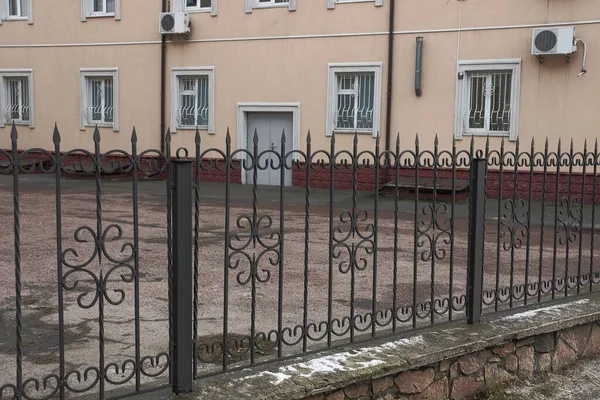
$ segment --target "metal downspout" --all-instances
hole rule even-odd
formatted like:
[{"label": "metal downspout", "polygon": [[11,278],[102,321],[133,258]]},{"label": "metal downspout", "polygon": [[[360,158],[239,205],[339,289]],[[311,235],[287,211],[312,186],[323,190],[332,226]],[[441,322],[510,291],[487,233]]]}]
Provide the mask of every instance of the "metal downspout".
[{"label": "metal downspout", "polygon": [[389,21],[388,46],[387,92],[386,115],[385,147],[386,153],[386,164],[384,181],[387,181],[388,177],[388,171],[390,163],[390,157],[389,152],[391,149],[391,124],[392,102],[393,76],[394,31],[395,11],[395,0],[390,0]]},{"label": "metal downspout", "polygon": [[[161,90],[160,97],[161,95],[160,104],[160,150],[164,155],[165,147],[165,95],[166,73],[166,39],[164,35],[161,35],[161,72],[160,84]],[[162,12],[168,12],[167,0],[162,0]]]}]

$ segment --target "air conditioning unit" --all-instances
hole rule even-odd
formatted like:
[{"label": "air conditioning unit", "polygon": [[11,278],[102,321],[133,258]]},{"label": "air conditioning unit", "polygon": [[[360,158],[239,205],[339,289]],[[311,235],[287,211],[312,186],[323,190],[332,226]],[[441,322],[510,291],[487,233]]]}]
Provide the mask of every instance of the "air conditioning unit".
[{"label": "air conditioning unit", "polygon": [[182,12],[173,12],[169,13],[160,13],[159,20],[159,30],[161,34],[185,34],[190,32],[190,25],[189,14]]},{"label": "air conditioning unit", "polygon": [[559,55],[569,55],[576,51],[577,49],[575,42],[575,27],[558,27],[556,28],[536,28],[533,30],[532,45],[532,54],[538,56],[558,54]]}]

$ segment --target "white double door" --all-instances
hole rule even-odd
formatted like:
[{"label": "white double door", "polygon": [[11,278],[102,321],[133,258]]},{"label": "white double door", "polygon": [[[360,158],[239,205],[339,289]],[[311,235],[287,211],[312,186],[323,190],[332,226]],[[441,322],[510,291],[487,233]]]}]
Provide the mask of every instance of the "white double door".
[{"label": "white double door", "polygon": [[[256,131],[258,139],[258,155],[267,150],[271,150],[278,154],[281,154],[281,144],[282,133],[285,132],[286,143],[285,152],[288,154],[293,147],[293,115],[291,112],[247,112],[247,150],[252,154],[254,150],[254,136]],[[287,165],[289,169],[285,168],[285,164],[282,166],[277,155],[270,152],[262,155],[259,160],[260,168],[256,172],[256,183],[260,185],[280,185],[281,179],[282,167],[284,175],[284,186],[292,186],[291,155],[287,160]],[[249,185],[254,183],[254,171],[251,169],[246,172],[246,181]]]}]

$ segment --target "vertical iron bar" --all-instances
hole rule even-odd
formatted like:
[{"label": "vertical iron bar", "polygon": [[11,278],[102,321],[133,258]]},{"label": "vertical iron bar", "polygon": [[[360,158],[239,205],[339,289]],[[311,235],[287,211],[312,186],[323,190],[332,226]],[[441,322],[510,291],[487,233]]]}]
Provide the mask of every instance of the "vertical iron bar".
[{"label": "vertical iron bar", "polygon": [[[582,255],[583,247],[582,249],[583,241],[583,221],[586,188],[585,189],[586,179],[587,153],[587,139],[584,142],[583,158],[582,181],[582,186],[579,221],[579,246],[578,250],[577,287],[577,294],[580,294],[581,284]],[[592,278],[590,275],[590,279]]]},{"label": "vertical iron bar", "polygon": [[334,178],[336,157],[335,150],[335,133],[333,131],[330,142],[330,158],[329,167],[330,171],[329,194],[329,249],[328,258],[329,262],[328,271],[328,321],[327,344],[330,348],[332,344],[333,298],[333,274],[334,230]]},{"label": "vertical iron bar", "polygon": [[[573,146],[573,142],[572,137],[570,142],[569,161],[568,179],[567,198],[567,204],[566,217],[568,221],[571,217],[572,213],[572,184],[573,162],[574,153]],[[569,284],[569,267],[570,245],[570,226],[571,222],[565,226],[565,270],[564,274],[565,280],[565,285],[564,294],[566,298],[568,296]]]},{"label": "vertical iron bar", "polygon": [[398,230],[399,208],[399,183],[400,161],[400,138],[398,133],[396,138],[395,157],[395,166],[394,189],[394,231],[393,264],[393,303],[392,312],[393,310],[392,329],[395,334],[397,327],[397,305],[398,267]]},{"label": "vertical iron bar", "polygon": [[480,158],[472,159],[471,170],[471,187],[469,203],[470,210],[469,221],[469,227],[470,233],[468,247],[468,274],[467,297],[467,320],[469,324],[475,324],[480,322],[482,307],[483,260],[485,213],[484,205],[485,199],[485,179],[487,164],[487,160]]},{"label": "vertical iron bar", "polygon": [[414,218],[414,229],[413,234],[414,238],[413,247],[413,297],[412,301],[413,315],[413,328],[416,328],[417,324],[417,298],[418,266],[418,232],[419,234],[418,225],[418,216],[419,200],[420,162],[419,139],[417,134],[415,141],[415,195]]},{"label": "vertical iron bar", "polygon": [[134,292],[135,326],[135,350],[136,372],[136,392],[140,392],[141,380],[141,358],[140,317],[140,296],[139,287],[140,283],[139,242],[139,209],[138,178],[137,136],[136,131],[134,126],[131,138],[132,150],[131,154],[133,165],[132,164],[133,198],[133,224],[134,246]]},{"label": "vertical iron bar", "polygon": [[201,151],[200,147],[201,141],[199,130],[196,128],[195,139],[195,174],[194,197],[194,258],[193,263],[194,267],[193,276],[193,357],[193,371],[194,379],[197,379],[197,363],[198,315],[198,293],[199,289],[198,285],[199,273],[199,257],[200,237],[199,239],[200,219],[199,210],[200,204],[199,195],[201,159]]},{"label": "vertical iron bar", "polygon": [[[514,222],[510,235],[511,244],[510,245],[510,261],[509,296],[509,308],[513,309],[513,301],[515,296],[514,289],[514,282],[515,268],[514,264],[515,238],[517,234],[516,225],[518,221],[516,213],[517,211],[517,203],[518,199],[517,195],[518,181],[518,170],[519,148],[519,139],[517,138],[514,155],[515,161],[513,172],[513,184],[512,207],[512,218]],[[526,290],[526,284],[525,286],[525,292]]]},{"label": "vertical iron bar", "polygon": [[535,158],[535,147],[534,140],[532,137],[530,152],[530,159],[529,184],[528,202],[527,221],[526,255],[525,264],[524,306],[528,304],[528,295],[529,293],[528,288],[529,284],[530,254],[531,212],[531,207],[533,199],[533,178]]},{"label": "vertical iron bar", "polygon": [[552,299],[556,298],[555,297],[556,287],[556,264],[557,258],[558,224],[559,193],[560,175],[561,151],[561,140],[559,137],[557,155],[557,160],[555,180],[555,204],[554,227],[554,235],[553,256],[552,279]]},{"label": "vertical iron bar", "polygon": [[350,342],[354,342],[355,330],[355,288],[357,255],[358,249],[355,245],[354,241],[358,227],[357,226],[357,170],[359,161],[358,158],[358,136],[355,132],[353,141],[352,164],[352,218],[351,223],[352,241],[350,261],[351,282],[350,293]]},{"label": "vertical iron bar", "polygon": [[279,267],[278,290],[278,358],[282,358],[282,351],[283,307],[284,274],[284,238],[285,224],[284,213],[285,209],[284,202],[284,193],[286,169],[286,146],[285,129],[281,136],[281,141],[280,188],[280,220]]},{"label": "vertical iron bar", "polygon": [[436,133],[434,141],[433,166],[433,188],[432,211],[432,227],[431,257],[430,266],[431,264],[430,279],[430,296],[431,310],[430,321],[433,325],[435,321],[435,254],[435,242],[437,210],[437,189],[438,171],[437,167],[438,159],[437,161],[438,153],[438,137]]},{"label": "vertical iron bar", "polygon": [[19,158],[17,140],[18,142],[18,134],[15,125],[13,121],[11,132],[13,179],[13,210],[14,240],[15,280],[15,295],[16,317],[16,379],[17,393],[15,398],[20,399],[23,392],[22,381],[22,353],[23,349],[22,342],[22,311],[21,288],[21,259],[20,226],[20,211],[19,188]]},{"label": "vertical iron bar", "polygon": [[375,168],[374,211],[374,224],[373,241],[374,245],[373,254],[373,263],[372,306],[372,337],[375,337],[376,333],[377,319],[377,281],[378,249],[378,220],[379,198],[380,167],[380,161],[379,157],[380,149],[380,137],[377,135],[375,147]]},{"label": "vertical iron bar", "polygon": [[192,276],[192,219],[190,214],[192,207],[192,161],[185,159],[175,159],[173,163],[173,179],[174,183],[173,194],[173,258],[174,280],[173,284],[174,292],[174,319],[175,357],[173,361],[174,376],[173,389],[174,393],[186,393],[191,392],[193,379],[193,330],[192,317],[193,313],[192,300],[193,291]]},{"label": "vertical iron bar", "polygon": [[[253,140],[253,153],[254,157],[253,172],[252,202],[253,206],[252,213],[252,239],[254,248],[256,248],[258,234],[258,230],[257,193],[258,165],[259,163],[258,138],[257,129],[255,129]],[[256,255],[254,252],[252,256],[251,277],[251,326],[250,349],[250,361],[253,365],[255,361],[256,331],[256,278],[257,264]]]},{"label": "vertical iron bar", "polygon": [[65,374],[65,354],[64,331],[64,301],[62,279],[63,274],[62,251],[62,200],[61,195],[62,191],[61,184],[61,173],[62,173],[60,144],[61,140],[60,134],[55,123],[53,134],[53,140],[55,147],[54,153],[55,159],[55,183],[56,205],[56,219],[57,271],[58,307],[58,315],[59,355],[59,364],[60,390],[59,395],[61,400],[65,398],[65,388],[63,381]]},{"label": "vertical iron bar", "polygon": [[[229,303],[228,299],[229,277],[229,271],[230,227],[230,184],[232,163],[231,152],[231,135],[228,127],[226,137],[226,153],[225,168],[226,172],[225,183],[225,215],[224,228],[225,232],[224,263],[223,269],[224,277],[224,285],[223,318],[223,358],[222,363],[224,372],[228,367],[228,307]],[[243,169],[240,169],[241,173],[244,173]]]},{"label": "vertical iron bar", "polygon": [[[95,168],[96,202],[97,245],[99,264],[102,265],[102,256],[104,249],[104,243],[102,221],[102,206],[101,202],[102,196],[101,176],[102,170],[102,163],[100,149],[100,134],[97,126],[93,135],[94,146]],[[101,269],[99,277],[99,281],[97,284],[99,311],[98,319],[99,327],[99,367],[100,375],[99,379],[100,391],[100,398],[105,398],[105,354],[104,309],[104,295],[103,291],[104,281],[103,271]]]},{"label": "vertical iron bar", "polygon": [[593,178],[592,201],[591,233],[590,254],[590,293],[593,289],[594,281],[594,255],[595,233],[595,210],[596,204],[597,184],[597,180],[598,152],[598,141],[596,138],[594,147],[593,170]]},{"label": "vertical iron bar", "polygon": [[311,135],[309,130],[308,132],[306,142],[307,147],[306,154],[305,172],[306,176],[305,199],[305,229],[304,233],[305,237],[304,250],[304,279],[303,286],[304,290],[303,295],[303,352],[307,352],[308,328],[308,300],[309,258],[309,244],[310,222],[310,175],[312,162],[311,149]]},{"label": "vertical iron bar", "polygon": [[[498,311],[499,304],[500,280],[500,266],[501,248],[500,241],[502,225],[502,214],[503,192],[503,178],[504,156],[504,138],[501,142],[501,147],[499,161],[499,183],[498,206],[497,239],[497,261],[496,266],[495,289],[495,301],[494,310]],[[509,288],[511,297],[512,300],[512,288]]]},{"label": "vertical iron bar", "polygon": [[173,250],[172,231],[172,169],[171,146],[171,133],[169,128],[167,131],[165,138],[165,153],[167,180],[167,189],[166,193],[167,197],[167,259],[168,281],[169,324],[169,352],[171,364],[170,366],[169,383],[172,384],[174,383],[173,375],[174,371],[173,365],[174,355],[174,330],[173,289],[173,271],[172,254]]},{"label": "vertical iron bar", "polygon": [[546,188],[547,180],[548,160],[549,152],[548,137],[545,141],[545,146],[543,160],[543,174],[542,197],[541,215],[540,238],[539,264],[538,269],[538,297],[537,301],[541,303],[542,287],[543,266],[544,244],[545,213],[546,201]]},{"label": "vertical iron bar", "polygon": [[454,255],[455,233],[455,217],[456,195],[456,166],[457,162],[456,157],[456,139],[453,139],[452,146],[452,155],[451,159],[452,165],[452,184],[451,203],[450,230],[451,228],[450,237],[450,249],[449,272],[449,321],[452,321],[453,314],[454,278]]}]

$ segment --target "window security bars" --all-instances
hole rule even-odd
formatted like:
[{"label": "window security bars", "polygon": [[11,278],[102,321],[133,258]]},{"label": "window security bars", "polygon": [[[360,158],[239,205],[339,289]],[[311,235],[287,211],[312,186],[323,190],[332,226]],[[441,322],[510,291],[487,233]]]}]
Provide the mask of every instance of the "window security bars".
[{"label": "window security bars", "polygon": [[5,78],[5,84],[6,92],[5,96],[4,117],[8,123],[29,123],[29,92],[28,77],[23,77],[21,78]]},{"label": "window security bars", "polygon": [[506,134],[510,134],[511,114],[511,102],[512,72],[471,72],[467,73],[468,113],[466,132],[475,133],[486,133],[490,132]]},{"label": "window security bars", "polygon": [[179,77],[179,105],[177,109],[177,122],[179,127],[199,127],[204,128],[208,127],[209,109],[209,76],[201,76],[199,77]]},{"label": "window security bars", "polygon": [[[377,137],[372,149],[360,150],[357,134],[350,148],[341,148],[332,135],[327,149],[314,149],[309,132],[303,151],[290,149],[284,134],[274,150],[259,151],[259,132],[255,132],[248,148],[234,151],[229,133],[222,148],[204,148],[197,130],[193,149],[171,150],[171,133],[166,134],[165,153],[153,150],[138,153],[136,132],[132,132],[131,149],[102,152],[98,128],[93,135],[94,152],[80,149],[64,151],[57,128],[53,135],[54,152],[34,148],[19,153],[17,129],[12,125],[11,151],[0,151],[0,194],[12,200],[0,202],[14,217],[4,222],[14,228],[12,285],[1,291],[15,316],[5,328],[13,347],[17,367],[14,376],[0,376],[0,394],[35,399],[64,398],[83,391],[102,398],[142,392],[167,381],[167,369],[175,392],[189,391],[191,380],[304,354],[380,338],[448,321],[476,321],[484,314],[521,310],[524,306],[595,293],[600,283],[600,255],[596,254],[596,220],[599,153],[597,143],[591,148],[536,146],[492,147],[460,149],[440,149],[437,141],[426,147],[418,141],[402,147],[398,138],[393,149],[384,152]],[[38,231],[24,222],[33,208],[19,188],[33,178],[40,187],[54,186],[55,210],[42,209],[35,222],[53,227],[53,278],[44,282],[46,293],[57,293],[57,297],[28,295],[28,276],[44,273],[26,266],[30,247],[20,245]],[[49,376],[31,376],[31,357],[23,339],[32,322],[23,316],[33,302],[55,303],[56,322],[48,330],[59,337],[56,365],[48,365]],[[73,315],[87,319],[90,359],[76,359],[85,367],[72,368],[72,345],[83,343],[72,336]],[[149,307],[141,306],[159,297],[168,311],[168,335],[157,335],[156,321],[143,318]],[[69,208],[83,203],[85,194],[75,192],[62,177],[77,173],[89,176],[88,205],[76,210],[77,222],[69,221]],[[280,174],[280,185],[273,188],[233,184],[245,173],[256,176],[265,172]],[[130,179],[114,187],[102,177],[114,172]],[[127,206],[111,215],[112,207],[123,202],[124,188],[132,184]],[[168,336],[168,343],[147,347],[148,332],[160,337]],[[286,171],[292,170],[300,188],[284,188]],[[142,175],[166,174],[167,183],[141,180]],[[122,352],[108,351],[112,343],[128,343],[132,345]],[[152,276],[153,267],[165,271],[164,276]],[[464,181],[469,182],[469,201],[464,195]],[[365,183],[388,182],[387,189]],[[151,284],[164,285],[164,297]],[[145,237],[146,229],[159,230]],[[10,277],[1,276],[0,285]]]},{"label": "window security bars", "polygon": [[373,73],[368,73],[364,74],[337,74],[337,99],[336,114],[335,119],[336,123],[335,127],[337,131],[372,130],[373,128],[374,94],[374,82],[375,78]]},{"label": "window security bars", "polygon": [[114,107],[114,101],[113,82],[112,78],[102,77],[97,78],[90,77],[86,78],[87,92],[85,113],[86,117],[86,121],[88,125],[112,125],[113,121]]}]

